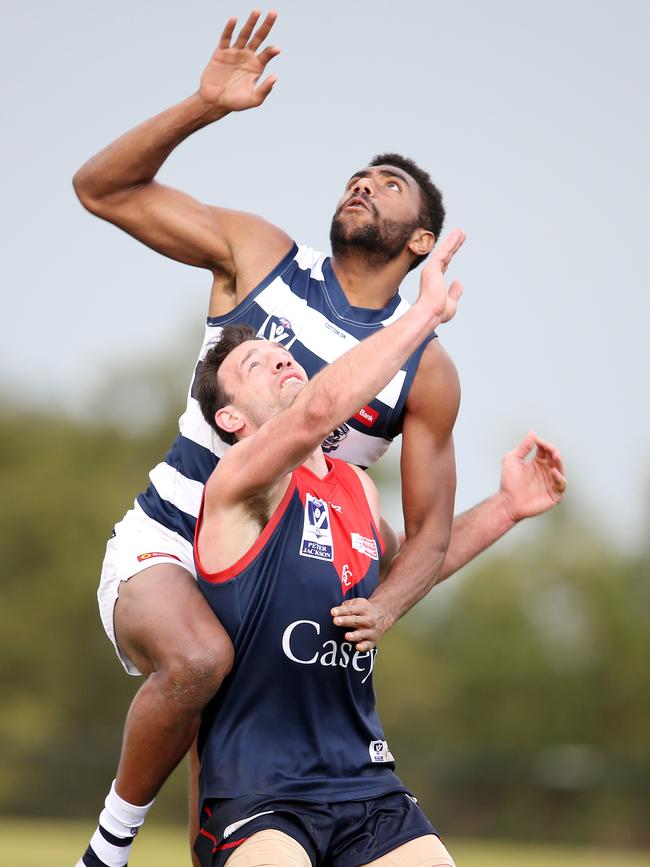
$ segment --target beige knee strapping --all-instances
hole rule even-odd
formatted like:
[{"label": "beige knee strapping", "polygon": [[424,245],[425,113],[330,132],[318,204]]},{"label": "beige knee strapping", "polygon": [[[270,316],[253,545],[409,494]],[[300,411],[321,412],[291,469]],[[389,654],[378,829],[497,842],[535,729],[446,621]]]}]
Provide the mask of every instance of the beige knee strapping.
[{"label": "beige knee strapping", "polygon": [[455,863],[439,838],[433,835],[427,835],[412,840],[400,846],[383,856],[363,866],[364,867],[455,867]]},{"label": "beige knee strapping", "polygon": [[268,829],[255,833],[243,843],[237,847],[226,863],[226,867],[311,867],[311,861],[303,847],[295,840],[283,832],[273,829]]}]

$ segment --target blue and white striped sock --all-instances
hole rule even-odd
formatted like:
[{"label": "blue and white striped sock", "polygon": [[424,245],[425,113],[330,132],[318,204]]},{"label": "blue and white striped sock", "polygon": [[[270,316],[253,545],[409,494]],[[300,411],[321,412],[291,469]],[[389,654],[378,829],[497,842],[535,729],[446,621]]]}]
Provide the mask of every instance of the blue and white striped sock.
[{"label": "blue and white striped sock", "polygon": [[143,823],[153,801],[143,806],[132,805],[122,799],[115,791],[115,780],[112,785],[99,818],[99,824],[92,837],[88,848],[75,867],[127,867],[128,859],[134,837]]}]

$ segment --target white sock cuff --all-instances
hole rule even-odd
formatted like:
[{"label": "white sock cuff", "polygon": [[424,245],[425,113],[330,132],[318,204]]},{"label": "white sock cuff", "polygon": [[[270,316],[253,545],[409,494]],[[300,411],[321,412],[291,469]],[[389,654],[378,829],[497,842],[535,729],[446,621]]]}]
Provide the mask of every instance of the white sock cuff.
[{"label": "white sock cuff", "polygon": [[145,818],[155,799],[143,806],[135,805],[131,804],[120,797],[115,790],[115,781],[113,781],[110,791],[105,801],[105,807],[109,814],[122,825],[128,828],[139,828],[144,822]]},{"label": "white sock cuff", "polygon": [[98,828],[93,835],[90,842],[91,847],[98,859],[108,867],[124,867],[127,863],[131,847],[131,843],[125,847],[117,847],[105,840]]}]

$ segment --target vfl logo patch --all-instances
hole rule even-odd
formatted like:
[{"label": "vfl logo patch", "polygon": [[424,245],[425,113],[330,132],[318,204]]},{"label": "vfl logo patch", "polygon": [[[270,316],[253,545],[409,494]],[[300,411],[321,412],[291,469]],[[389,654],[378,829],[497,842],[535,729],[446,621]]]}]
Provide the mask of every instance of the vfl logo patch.
[{"label": "vfl logo patch", "polygon": [[377,545],[374,539],[363,536],[359,533],[351,532],[351,542],[353,550],[356,550],[374,560],[379,560]]},{"label": "vfl logo patch", "polygon": [[368,405],[366,405],[357,412],[353,418],[368,427],[372,427],[379,417],[379,413]]},{"label": "vfl logo patch", "polygon": [[305,506],[303,528],[300,551],[300,555],[325,561],[334,562],[334,550],[330,520],[327,504],[323,501],[316,498],[307,492]]},{"label": "vfl logo patch", "polygon": [[150,558],[165,557],[169,558],[179,561],[177,562],[182,562],[178,556],[169,553],[161,552],[147,552],[137,556],[137,561],[142,562]]},{"label": "vfl logo patch", "polygon": [[394,758],[388,747],[386,740],[375,740],[370,742],[369,747],[369,753],[371,762],[376,763],[394,762]]},{"label": "vfl logo patch", "polygon": [[292,346],[296,339],[296,335],[292,328],[291,322],[279,313],[273,313],[268,316],[263,324],[257,332],[257,336],[275,342],[282,344],[284,348],[288,349]]}]

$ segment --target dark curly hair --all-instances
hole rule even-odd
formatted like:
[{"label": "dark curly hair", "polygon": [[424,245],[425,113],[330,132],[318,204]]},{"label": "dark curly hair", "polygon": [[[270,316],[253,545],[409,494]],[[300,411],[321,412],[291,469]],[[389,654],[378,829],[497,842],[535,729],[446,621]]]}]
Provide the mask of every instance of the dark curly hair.
[{"label": "dark curly hair", "polygon": [[[421,195],[421,206],[418,218],[420,226],[433,233],[437,242],[441,233],[445,216],[445,210],[441,191],[434,185],[428,173],[419,167],[413,160],[396,153],[386,153],[375,156],[369,164],[370,166],[389,165],[401,169],[407,173],[415,180],[419,187]],[[416,258],[409,270],[413,269],[426,259],[426,254]]]},{"label": "dark curly hair", "polygon": [[192,389],[192,395],[198,402],[205,420],[224,442],[232,446],[236,441],[234,434],[225,431],[216,424],[215,415],[218,410],[232,402],[233,398],[220,384],[218,374],[221,366],[226,357],[239,345],[250,340],[258,339],[256,332],[252,327],[244,324],[234,324],[225,326],[215,344],[206,354],[202,361],[198,365]]}]

